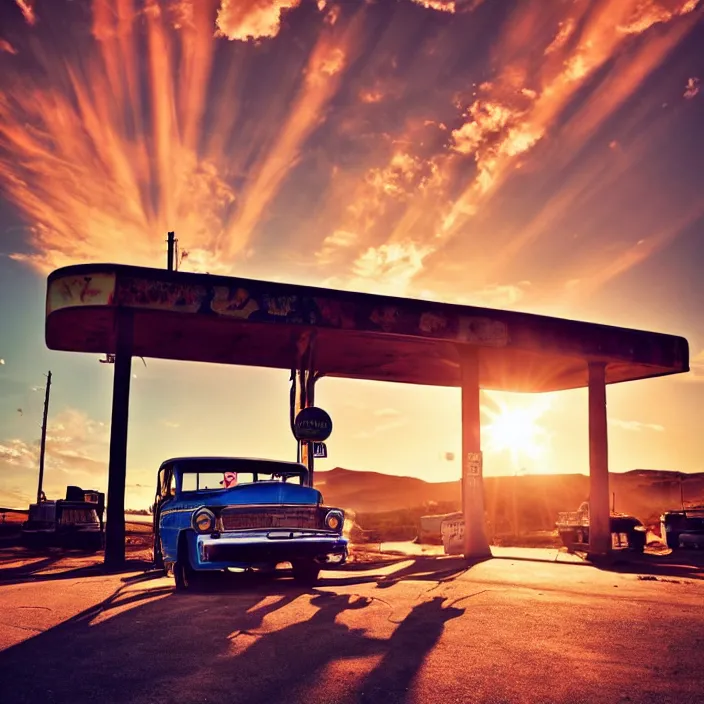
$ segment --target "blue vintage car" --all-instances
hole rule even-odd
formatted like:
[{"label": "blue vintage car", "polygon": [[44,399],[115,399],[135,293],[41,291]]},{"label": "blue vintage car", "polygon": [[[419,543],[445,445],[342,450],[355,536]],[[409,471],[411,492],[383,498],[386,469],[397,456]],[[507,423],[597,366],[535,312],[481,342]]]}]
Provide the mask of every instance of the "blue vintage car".
[{"label": "blue vintage car", "polygon": [[344,511],[324,506],[321,492],[307,485],[308,472],[304,464],[258,459],[206,457],[169,458],[159,468],[154,514],[154,557],[156,565],[174,576],[177,590],[192,588],[204,572],[254,568],[272,569],[281,563],[290,563],[296,579],[309,585],[316,583],[322,565],[340,565],[347,559],[347,540],[343,537]]}]

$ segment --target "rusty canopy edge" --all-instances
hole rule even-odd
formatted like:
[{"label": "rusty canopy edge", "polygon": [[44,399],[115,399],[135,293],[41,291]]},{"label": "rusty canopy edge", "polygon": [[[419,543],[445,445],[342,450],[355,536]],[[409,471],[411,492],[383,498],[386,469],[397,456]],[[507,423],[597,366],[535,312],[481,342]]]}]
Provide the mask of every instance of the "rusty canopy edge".
[{"label": "rusty canopy edge", "polygon": [[[127,308],[135,314],[135,354],[166,358],[266,366],[291,369],[292,340],[304,330],[318,330],[318,368],[327,375],[455,386],[460,386],[458,346],[479,347],[482,388],[529,391],[553,390],[588,385],[587,363],[599,360],[607,365],[607,384],[689,371],[689,346],[683,337],[524,313],[247,279],[110,264],[87,264],[64,267],[48,276],[46,339],[49,348],[71,351],[112,352],[111,322],[117,310]],[[188,336],[211,341],[212,353],[187,345]],[[258,363],[256,350],[246,351],[258,342],[264,347]],[[163,328],[160,347],[153,326]]]}]

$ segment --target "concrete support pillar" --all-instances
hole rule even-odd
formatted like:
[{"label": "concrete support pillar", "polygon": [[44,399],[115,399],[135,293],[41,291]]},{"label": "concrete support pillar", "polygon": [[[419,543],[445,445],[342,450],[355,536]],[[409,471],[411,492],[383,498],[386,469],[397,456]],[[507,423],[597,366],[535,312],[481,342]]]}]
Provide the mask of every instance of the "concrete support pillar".
[{"label": "concrete support pillar", "polygon": [[589,510],[589,553],[597,555],[606,555],[611,549],[608,452],[605,364],[591,361],[588,368],[589,420],[590,491]]},{"label": "concrete support pillar", "polygon": [[129,404],[132,352],[133,324],[132,316],[126,313],[118,313],[117,342],[114,365],[114,371],[108,483],[105,555],[104,561],[106,565],[118,567],[125,563],[125,519],[124,515]]},{"label": "concrete support pillar", "polygon": [[478,350],[467,347],[459,347],[460,355],[462,392],[462,508],[464,520],[464,555],[466,559],[481,559],[492,556],[485,531],[485,522],[483,472],[480,433],[480,400]]}]

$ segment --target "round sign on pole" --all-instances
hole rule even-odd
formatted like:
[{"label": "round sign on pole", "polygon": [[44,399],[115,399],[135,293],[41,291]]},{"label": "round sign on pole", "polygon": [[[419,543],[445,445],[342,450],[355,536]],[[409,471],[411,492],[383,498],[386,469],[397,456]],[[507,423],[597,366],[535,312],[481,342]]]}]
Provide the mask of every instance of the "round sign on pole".
[{"label": "round sign on pole", "polygon": [[298,414],[294,422],[294,435],[298,441],[308,441],[323,442],[328,439],[332,431],[333,426],[331,418],[325,411],[320,408],[311,406],[303,409]]}]

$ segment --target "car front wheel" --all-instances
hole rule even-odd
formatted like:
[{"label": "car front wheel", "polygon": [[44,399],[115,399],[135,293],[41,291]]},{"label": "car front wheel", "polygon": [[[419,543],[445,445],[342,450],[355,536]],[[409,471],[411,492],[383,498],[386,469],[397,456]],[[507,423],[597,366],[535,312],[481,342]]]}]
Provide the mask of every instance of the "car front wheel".
[{"label": "car front wheel", "polygon": [[200,576],[192,567],[184,544],[179,551],[179,555],[173,567],[173,571],[175,582],[176,591],[191,591],[197,589],[200,585]]},{"label": "car front wheel", "polygon": [[161,551],[160,542],[159,538],[155,534],[153,542],[153,548],[152,550],[154,566],[158,569],[162,569],[165,567],[164,562],[163,555]]}]

